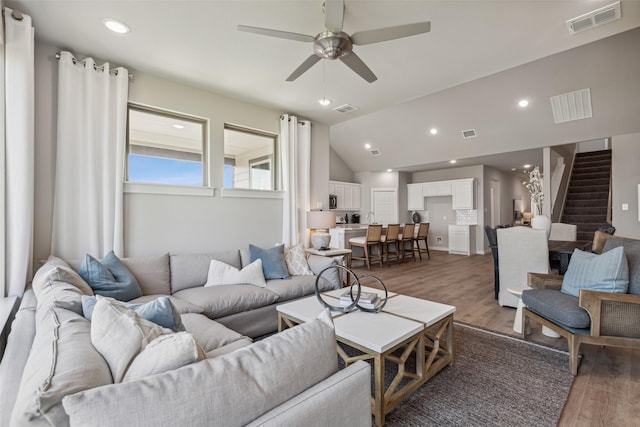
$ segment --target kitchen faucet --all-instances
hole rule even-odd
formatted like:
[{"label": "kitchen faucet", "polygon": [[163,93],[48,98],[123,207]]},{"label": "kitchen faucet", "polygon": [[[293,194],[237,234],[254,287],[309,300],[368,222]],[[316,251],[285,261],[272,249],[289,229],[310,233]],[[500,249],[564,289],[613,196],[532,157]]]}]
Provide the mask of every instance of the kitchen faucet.
[{"label": "kitchen faucet", "polygon": [[369,211],[366,216],[368,224],[376,224],[375,217],[375,215],[373,211]]}]

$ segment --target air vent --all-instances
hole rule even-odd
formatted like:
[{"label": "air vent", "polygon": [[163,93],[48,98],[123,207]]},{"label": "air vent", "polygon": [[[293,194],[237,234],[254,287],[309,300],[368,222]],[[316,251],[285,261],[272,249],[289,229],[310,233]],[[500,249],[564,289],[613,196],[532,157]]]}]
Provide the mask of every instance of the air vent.
[{"label": "air vent", "polygon": [[372,156],[379,156],[381,153],[379,149],[371,149],[370,152]]},{"label": "air vent", "polygon": [[566,21],[567,28],[571,34],[577,33],[621,18],[621,12],[620,1],[612,4],[595,10],[572,19]]},{"label": "air vent", "polygon": [[551,102],[555,124],[571,121],[588,118],[592,117],[592,109],[590,95],[590,88],[563,94],[551,97]]},{"label": "air vent", "polygon": [[342,113],[350,113],[359,109],[358,107],[348,104],[344,104],[344,105],[334,108],[335,111]]},{"label": "air vent", "polygon": [[469,130],[464,130],[463,129],[462,134],[465,139],[470,138],[476,137],[477,135],[475,129],[471,129]]}]

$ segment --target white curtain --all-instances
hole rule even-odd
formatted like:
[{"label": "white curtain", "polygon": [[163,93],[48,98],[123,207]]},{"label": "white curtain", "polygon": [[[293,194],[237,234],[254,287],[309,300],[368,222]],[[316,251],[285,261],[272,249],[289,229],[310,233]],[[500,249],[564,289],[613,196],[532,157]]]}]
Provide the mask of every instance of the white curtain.
[{"label": "white curtain", "polygon": [[70,52],[62,52],[59,59],[57,143],[52,244],[51,253],[64,258],[81,258],[87,253],[100,258],[112,249],[121,257],[123,250],[123,175],[125,155],[128,81],[128,72],[124,67],[111,70],[108,63],[97,65],[91,57],[83,61],[76,60]]},{"label": "white curtain", "polygon": [[308,246],[308,231],[306,227],[306,213],[310,207],[310,160],[311,138],[311,123],[307,121],[298,121],[296,116],[282,115],[280,123],[281,183],[280,187],[285,193],[283,208],[283,243],[287,246],[292,246],[301,243]]},{"label": "white curtain", "polygon": [[31,275],[33,246],[34,200],[34,33],[30,17],[5,7],[4,12],[4,28],[0,28],[0,48],[3,65],[0,75],[2,81],[3,103],[0,124],[0,135],[2,174],[0,205],[0,216],[2,224],[1,272],[4,280],[3,296],[21,296]]}]

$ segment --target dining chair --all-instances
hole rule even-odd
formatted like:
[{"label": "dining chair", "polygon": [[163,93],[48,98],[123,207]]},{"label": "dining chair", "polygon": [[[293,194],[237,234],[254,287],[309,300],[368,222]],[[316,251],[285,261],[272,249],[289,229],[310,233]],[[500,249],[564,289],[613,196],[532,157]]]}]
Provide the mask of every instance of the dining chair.
[{"label": "dining chair", "polygon": [[549,240],[562,241],[577,241],[577,225],[573,224],[559,223],[552,223],[550,232],[549,236]]},{"label": "dining chair", "polygon": [[[429,250],[428,243],[429,223],[420,223],[418,228],[418,232],[415,241],[415,249],[418,254],[421,262],[422,260],[421,253],[425,252],[430,260],[430,254]],[[421,247],[420,242],[424,242],[424,248]]]},{"label": "dining chair", "polygon": [[399,244],[400,228],[400,224],[389,224],[385,235],[381,236],[383,258],[387,257],[386,258],[387,263],[389,267],[392,260],[400,261],[400,251]]},{"label": "dining chair", "polygon": [[400,250],[403,261],[406,262],[409,257],[413,258],[414,263],[416,259],[414,248],[415,236],[415,224],[411,223],[404,224],[402,233],[399,238],[400,242]]},{"label": "dining chair", "polygon": [[[361,260],[365,262],[370,271],[372,263],[379,263],[382,267],[382,244],[381,240],[382,232],[382,224],[370,224],[367,228],[367,232],[365,236],[354,237],[349,240],[349,247],[352,251],[351,260]],[[355,256],[353,252],[353,247],[359,247],[363,249],[363,256]]]}]

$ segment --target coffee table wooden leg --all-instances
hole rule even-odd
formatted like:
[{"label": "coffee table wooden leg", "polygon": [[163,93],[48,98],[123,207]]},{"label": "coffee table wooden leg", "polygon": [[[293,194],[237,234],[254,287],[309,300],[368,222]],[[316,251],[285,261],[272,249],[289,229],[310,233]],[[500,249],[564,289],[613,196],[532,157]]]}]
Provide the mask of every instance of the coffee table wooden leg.
[{"label": "coffee table wooden leg", "polygon": [[373,412],[375,417],[376,425],[382,427],[385,421],[385,402],[384,398],[385,392],[384,376],[385,366],[385,358],[379,354],[374,355],[374,388],[375,386],[374,395],[374,405]]}]

